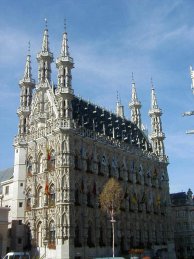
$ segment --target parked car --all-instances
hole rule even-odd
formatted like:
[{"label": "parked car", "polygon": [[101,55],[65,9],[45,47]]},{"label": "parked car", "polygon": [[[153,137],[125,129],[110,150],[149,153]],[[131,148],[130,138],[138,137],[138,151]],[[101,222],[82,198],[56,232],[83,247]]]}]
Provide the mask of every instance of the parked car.
[{"label": "parked car", "polygon": [[30,254],[27,252],[10,252],[6,254],[4,258],[3,256],[3,259],[30,259]]}]

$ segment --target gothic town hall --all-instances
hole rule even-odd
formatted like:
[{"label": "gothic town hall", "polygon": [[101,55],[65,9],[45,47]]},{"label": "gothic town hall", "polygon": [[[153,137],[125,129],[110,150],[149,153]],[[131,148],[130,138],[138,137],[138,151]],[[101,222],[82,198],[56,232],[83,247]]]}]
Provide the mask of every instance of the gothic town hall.
[{"label": "gothic town hall", "polygon": [[[110,220],[100,209],[99,200],[99,195],[104,185],[110,177],[117,178],[123,188],[124,198],[115,225],[115,244],[116,254],[120,255],[128,250],[140,248],[157,250],[162,249],[168,254],[169,258],[175,258],[171,255],[173,248],[173,232],[170,215],[169,178],[167,170],[168,160],[165,153],[164,142],[165,135],[162,130],[161,116],[162,112],[158,105],[155,90],[153,85],[151,91],[151,106],[149,112],[151,123],[151,132],[149,138],[141,121],[141,102],[137,99],[136,84],[132,79],[131,98],[128,105],[131,110],[131,116],[130,120],[125,117],[122,103],[117,99],[115,114],[109,111],[83,99],[75,95],[72,81],[73,58],[70,56],[66,29],[63,34],[60,54],[56,60],[57,84],[52,83],[51,76],[51,65],[54,60],[49,44],[48,30],[46,25],[43,35],[41,51],[37,54],[38,70],[38,78],[37,83],[31,76],[31,57],[28,52],[23,78],[19,81],[20,91],[20,104],[17,112],[19,120],[18,133],[14,140],[15,153],[13,183],[14,196],[12,210],[12,218],[28,226],[27,236],[21,236],[22,244],[30,243],[31,251],[47,258],[68,259],[80,258],[84,259],[111,255],[112,234]],[[20,186],[24,187],[22,192]]]}]

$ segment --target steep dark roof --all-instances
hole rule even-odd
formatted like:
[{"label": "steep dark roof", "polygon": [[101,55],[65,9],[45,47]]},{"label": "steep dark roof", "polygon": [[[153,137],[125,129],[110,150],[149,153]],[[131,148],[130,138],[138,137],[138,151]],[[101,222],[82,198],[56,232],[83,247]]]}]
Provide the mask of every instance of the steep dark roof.
[{"label": "steep dark roof", "polygon": [[180,193],[176,193],[170,194],[171,201],[173,205],[185,205],[188,199],[187,196],[188,195],[184,192],[178,192]]},{"label": "steep dark roof", "polygon": [[[7,180],[11,179],[13,176],[13,169],[14,171],[13,166],[12,168],[8,168],[3,170],[0,170],[0,183]],[[0,194],[2,191],[1,189],[2,189],[0,185]]]},{"label": "steep dark roof", "polygon": [[111,137],[113,136],[113,128],[114,132],[115,139],[137,146],[144,150],[152,151],[152,147],[147,138],[145,134],[134,124],[130,121],[124,118],[118,117],[114,114],[100,107],[90,103],[80,98],[76,97],[72,100],[73,116],[74,120],[76,121],[77,125],[96,132]]}]

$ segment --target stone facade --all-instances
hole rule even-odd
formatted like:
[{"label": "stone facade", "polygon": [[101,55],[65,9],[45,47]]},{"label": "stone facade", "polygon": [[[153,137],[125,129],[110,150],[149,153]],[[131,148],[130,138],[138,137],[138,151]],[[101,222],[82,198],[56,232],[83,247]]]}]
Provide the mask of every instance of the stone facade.
[{"label": "stone facade", "polygon": [[[129,105],[132,111],[132,121],[127,120],[124,115],[123,106],[117,101],[116,115],[96,105],[86,101],[74,95],[71,72],[74,65],[73,60],[70,56],[68,48],[67,33],[64,31],[60,56],[56,61],[58,76],[57,85],[51,84],[51,65],[54,55],[50,52],[48,38],[48,28],[44,29],[42,48],[37,56],[38,66],[38,83],[32,80],[30,54],[28,54],[25,69],[24,76],[20,82],[20,106],[18,110],[19,123],[18,134],[14,140],[15,154],[13,187],[14,193],[13,198],[12,215],[13,219],[21,221],[27,226],[24,238],[26,247],[32,247],[33,253],[48,258],[79,259],[111,255],[111,227],[110,220],[100,209],[98,198],[103,186],[110,177],[116,177],[122,186],[124,195],[120,213],[116,220],[115,241],[116,253],[121,254],[132,248],[154,249],[167,254],[169,258],[174,259],[173,242],[173,231],[170,219],[170,207],[169,184],[167,168],[168,160],[165,154],[163,141],[165,137],[162,131],[161,117],[162,113],[158,106],[155,91],[153,85],[151,95],[151,108],[149,112],[151,119],[152,129],[150,142],[141,124],[140,103],[137,98],[134,80],[132,86],[132,97]],[[24,190],[20,191],[23,184]]]},{"label": "stone facade", "polygon": [[194,202],[192,194],[192,191],[189,189],[187,193],[183,192],[176,193],[170,194],[171,198],[173,213],[174,223],[174,227],[175,243],[177,258],[179,259],[186,258],[190,259],[194,258]]}]

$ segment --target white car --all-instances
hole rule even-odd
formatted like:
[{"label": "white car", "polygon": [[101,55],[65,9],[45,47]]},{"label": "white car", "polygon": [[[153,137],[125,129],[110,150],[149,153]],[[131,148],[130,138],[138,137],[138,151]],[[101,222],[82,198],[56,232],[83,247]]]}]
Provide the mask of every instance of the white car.
[{"label": "white car", "polygon": [[4,258],[3,256],[3,259],[30,259],[30,254],[27,252],[10,252],[6,254]]}]

